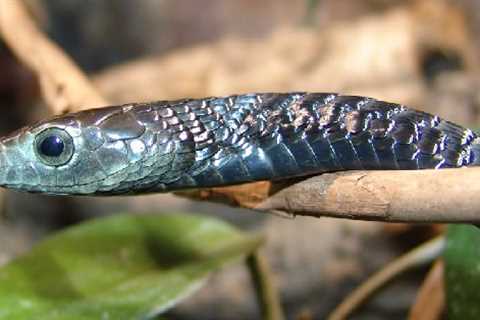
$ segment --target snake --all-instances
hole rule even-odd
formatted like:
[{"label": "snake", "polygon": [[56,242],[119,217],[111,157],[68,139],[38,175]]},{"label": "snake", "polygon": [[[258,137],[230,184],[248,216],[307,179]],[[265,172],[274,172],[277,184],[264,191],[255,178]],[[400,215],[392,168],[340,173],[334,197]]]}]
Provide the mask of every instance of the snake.
[{"label": "snake", "polygon": [[0,186],[20,191],[58,195],[87,195],[91,196],[132,195],[231,185],[264,180],[276,181],[345,170],[407,170],[467,167],[480,164],[480,140],[475,132],[434,115],[412,109],[401,104],[391,103],[367,97],[325,93],[292,92],[288,93],[254,93],[227,96],[127,104],[98,108],[57,116],[23,128],[0,139]]}]

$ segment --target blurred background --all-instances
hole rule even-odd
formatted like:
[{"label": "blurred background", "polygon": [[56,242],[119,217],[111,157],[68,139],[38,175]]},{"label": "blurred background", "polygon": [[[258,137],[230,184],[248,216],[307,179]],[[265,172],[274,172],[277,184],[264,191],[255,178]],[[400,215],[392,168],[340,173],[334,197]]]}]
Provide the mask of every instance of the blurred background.
[{"label": "blurred background", "polygon": [[[427,0],[419,1],[381,0],[251,0],[235,1],[213,0],[103,0],[29,0],[29,5],[39,24],[92,78],[102,93],[114,103],[222,95],[256,91],[331,91],[369,96],[404,104],[439,115],[463,125],[475,126],[480,120],[480,100],[478,71],[480,42],[480,2],[473,0]],[[60,198],[3,192],[0,222],[0,264],[25,251],[48,233],[88,218],[121,212],[195,212],[219,216],[245,229],[265,232],[269,238],[264,250],[272,266],[289,319],[321,319],[349,292],[367,276],[395,257],[441,230],[442,226],[410,226],[328,219],[298,218],[293,220],[214,204],[195,202],[169,195],[122,198]],[[256,319],[259,315],[246,269],[235,265],[214,276],[206,287],[168,314],[171,319]],[[0,130],[2,134],[48,115],[47,109],[43,107],[35,76],[18,62],[0,41]],[[426,270],[404,276],[371,301],[356,315],[355,319],[405,319]]]}]

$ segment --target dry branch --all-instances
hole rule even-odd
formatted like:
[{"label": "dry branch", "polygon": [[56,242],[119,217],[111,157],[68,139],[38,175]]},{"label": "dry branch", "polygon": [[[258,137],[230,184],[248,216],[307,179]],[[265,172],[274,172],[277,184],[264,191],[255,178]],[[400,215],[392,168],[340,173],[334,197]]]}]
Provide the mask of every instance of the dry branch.
[{"label": "dry branch", "polygon": [[265,182],[234,187],[208,189],[187,194],[199,198],[220,201],[264,211],[271,211],[286,215],[304,215],[318,217],[326,216],[330,217],[391,222],[440,223],[444,222],[457,223],[480,223],[480,200],[478,196],[480,192],[480,168],[460,168],[458,169],[398,171],[354,171],[323,174],[285,187]]},{"label": "dry branch", "polygon": [[283,211],[292,214],[306,215],[319,217],[323,216],[391,222],[450,222],[454,223],[469,222],[480,222],[480,196],[480,183],[480,168],[458,169],[403,171],[362,171],[327,174],[308,179],[304,181],[281,190],[258,205],[256,209]]},{"label": "dry branch", "polygon": [[107,101],[96,91],[90,81],[67,55],[56,45],[47,38],[38,28],[21,0],[1,0],[0,5],[0,36],[20,60],[34,71],[38,76],[44,99],[53,113],[58,114],[80,109],[80,108],[106,105]]}]

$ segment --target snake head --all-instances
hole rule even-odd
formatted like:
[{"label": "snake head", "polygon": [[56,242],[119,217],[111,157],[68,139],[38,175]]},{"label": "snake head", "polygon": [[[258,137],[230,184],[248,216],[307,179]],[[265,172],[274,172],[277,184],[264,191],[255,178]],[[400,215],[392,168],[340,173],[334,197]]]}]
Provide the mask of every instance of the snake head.
[{"label": "snake head", "polygon": [[63,118],[55,121],[42,123],[21,129],[6,137],[0,141],[0,184],[5,187],[21,191],[40,192],[58,192],[62,186],[73,185],[68,178],[61,183],[61,177],[67,175],[69,163],[73,162],[74,154],[79,158],[76,145],[80,143],[72,120],[68,118]]},{"label": "snake head", "polygon": [[0,140],[0,185],[14,190],[55,194],[82,194],[87,195],[125,193],[131,191],[141,181],[144,189],[148,183],[144,178],[156,172],[160,175],[168,167],[172,146],[167,144],[161,145],[155,142],[157,134],[146,128],[130,110],[133,106],[111,107],[64,115],[26,127]]}]

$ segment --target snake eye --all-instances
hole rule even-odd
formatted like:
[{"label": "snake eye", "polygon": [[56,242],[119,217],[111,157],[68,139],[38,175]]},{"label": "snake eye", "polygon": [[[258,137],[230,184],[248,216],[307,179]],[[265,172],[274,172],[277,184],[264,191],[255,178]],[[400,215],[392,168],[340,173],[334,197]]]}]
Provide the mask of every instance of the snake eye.
[{"label": "snake eye", "polygon": [[73,139],[66,131],[58,128],[49,128],[39,133],[35,140],[35,151],[40,160],[46,165],[55,166],[59,166],[68,162],[71,158],[74,152]]},{"label": "snake eye", "polygon": [[41,143],[39,147],[40,152],[45,156],[52,157],[57,157],[61,155],[64,149],[64,143],[60,137],[55,135],[51,135],[51,136],[46,137]]}]

